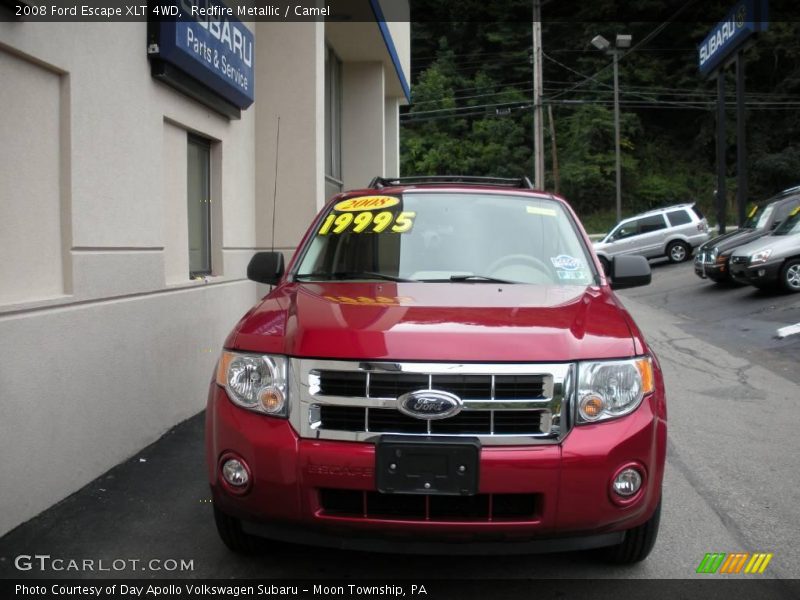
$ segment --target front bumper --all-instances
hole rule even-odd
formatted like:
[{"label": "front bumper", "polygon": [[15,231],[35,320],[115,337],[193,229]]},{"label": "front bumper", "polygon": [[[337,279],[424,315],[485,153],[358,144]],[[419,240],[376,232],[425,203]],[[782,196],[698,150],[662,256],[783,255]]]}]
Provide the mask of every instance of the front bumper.
[{"label": "front bumper", "polygon": [[782,260],[770,262],[755,265],[751,265],[747,263],[731,263],[730,272],[733,279],[742,283],[753,285],[765,285],[772,284],[778,281]]},{"label": "front bumper", "polygon": [[[428,509],[453,497],[403,496],[424,509],[418,514],[383,514],[370,508],[369,502],[392,496],[375,492],[375,444],[299,438],[288,421],[259,415],[232,405],[223,389],[211,383],[206,419],[206,446],[208,473],[214,501],[219,510],[243,520],[245,531],[294,542],[393,551],[419,551],[420,544],[435,551],[437,545],[452,549],[454,542],[472,551],[474,543],[490,551],[556,551],[619,544],[622,532],[648,521],[660,500],[666,449],[666,412],[663,386],[659,385],[633,414],[613,421],[575,427],[560,444],[528,446],[483,446],[480,455],[479,496],[490,503],[516,495],[534,498],[532,511],[523,517],[492,517],[492,512],[454,516]],[[248,462],[254,482],[246,495],[231,494],[219,478],[219,458],[232,451]],[[644,473],[644,484],[632,501],[622,504],[611,499],[610,481],[621,466],[636,463]],[[331,489],[336,497],[364,497],[363,510],[332,510],[323,498]]]},{"label": "front bumper", "polygon": [[716,281],[722,281],[730,279],[729,266],[728,260],[723,263],[710,263],[704,262],[697,257],[694,262],[694,270],[696,275],[703,279],[707,278]]}]

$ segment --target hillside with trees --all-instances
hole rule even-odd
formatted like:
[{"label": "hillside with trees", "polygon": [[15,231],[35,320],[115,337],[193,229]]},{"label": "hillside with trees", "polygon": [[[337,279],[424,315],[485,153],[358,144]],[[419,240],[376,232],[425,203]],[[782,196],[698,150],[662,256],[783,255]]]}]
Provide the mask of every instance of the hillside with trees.
[{"label": "hillside with trees", "polygon": [[[612,69],[610,57],[594,48],[589,41],[598,33],[612,41],[618,32],[633,35],[632,49],[619,59],[620,80],[623,215],[676,202],[695,201],[712,217],[716,182],[716,82],[702,78],[697,68],[697,45],[730,8],[732,2],[697,0],[668,1],[638,0],[633,2],[545,3],[542,13],[546,188],[566,195],[591,230],[601,230],[613,221],[615,178]],[[531,0],[487,4],[475,1],[412,0],[412,103],[401,114],[401,174],[463,174],[505,176],[532,175],[532,117]],[[749,197],[756,201],[800,182],[800,22],[792,15],[781,21],[782,8],[772,2],[769,27],[746,52],[747,129]],[[735,80],[732,67],[726,73],[728,137],[728,221],[735,220],[736,174]],[[551,130],[554,134],[559,176],[554,177]],[[626,22],[610,20],[624,14]]]}]

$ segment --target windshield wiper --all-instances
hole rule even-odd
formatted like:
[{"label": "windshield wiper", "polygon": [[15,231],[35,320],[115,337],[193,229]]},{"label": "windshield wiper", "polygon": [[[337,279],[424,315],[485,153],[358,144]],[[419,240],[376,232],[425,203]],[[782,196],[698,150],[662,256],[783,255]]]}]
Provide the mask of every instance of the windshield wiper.
[{"label": "windshield wiper", "polygon": [[481,275],[474,274],[470,275],[454,275],[450,277],[450,281],[459,282],[476,282],[499,283],[512,284],[517,282]]},{"label": "windshield wiper", "polygon": [[360,279],[377,279],[398,282],[411,282],[416,280],[403,278],[383,273],[366,271],[341,271],[337,272],[319,272],[304,274],[299,274],[295,275],[295,279],[312,279],[335,280]]}]

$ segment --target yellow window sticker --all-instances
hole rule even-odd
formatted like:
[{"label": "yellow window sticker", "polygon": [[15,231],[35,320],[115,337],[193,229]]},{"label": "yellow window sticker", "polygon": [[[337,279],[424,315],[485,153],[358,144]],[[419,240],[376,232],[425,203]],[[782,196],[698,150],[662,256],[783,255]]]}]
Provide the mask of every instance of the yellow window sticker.
[{"label": "yellow window sticker", "polygon": [[527,205],[526,208],[526,212],[529,214],[539,215],[546,216],[551,216],[555,217],[557,212],[553,209],[534,206]]},{"label": "yellow window sticker", "polygon": [[748,218],[752,218],[756,213],[758,210],[758,206],[754,206],[751,210],[749,214],[748,213]]},{"label": "yellow window sticker", "polygon": [[342,212],[354,212],[385,209],[399,204],[399,198],[388,196],[379,196],[364,196],[352,198],[339,202],[334,206],[334,210]]},{"label": "yellow window sticker", "polygon": [[416,212],[408,211],[396,213],[385,211],[374,213],[369,211],[357,212],[343,212],[339,214],[331,213],[326,218],[318,231],[318,235],[339,234],[346,232],[359,233],[380,233],[386,231],[393,233],[405,233],[411,230],[416,216]]},{"label": "yellow window sticker", "polygon": [[799,213],[800,213],[800,205],[796,207],[795,207],[789,216],[793,217]]}]

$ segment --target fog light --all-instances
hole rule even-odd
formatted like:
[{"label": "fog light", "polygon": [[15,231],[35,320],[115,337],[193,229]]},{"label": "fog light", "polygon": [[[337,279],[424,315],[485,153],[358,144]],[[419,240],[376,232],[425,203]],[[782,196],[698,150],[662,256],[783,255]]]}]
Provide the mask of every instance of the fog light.
[{"label": "fog light", "polygon": [[582,417],[587,421],[592,421],[598,418],[605,408],[605,402],[603,398],[597,395],[590,394],[583,397],[580,402],[579,409]]},{"label": "fog light", "polygon": [[764,269],[759,269],[758,272],[758,276],[760,277],[764,277],[766,273],[766,270]]},{"label": "fog light", "polygon": [[249,482],[250,477],[246,466],[240,461],[234,458],[224,461],[222,468],[222,475],[227,483],[237,488],[244,488]]},{"label": "fog light", "polygon": [[642,476],[636,469],[630,468],[626,468],[619,473],[614,480],[613,485],[614,492],[623,497],[627,498],[632,496],[637,493],[641,486],[642,482]]}]

